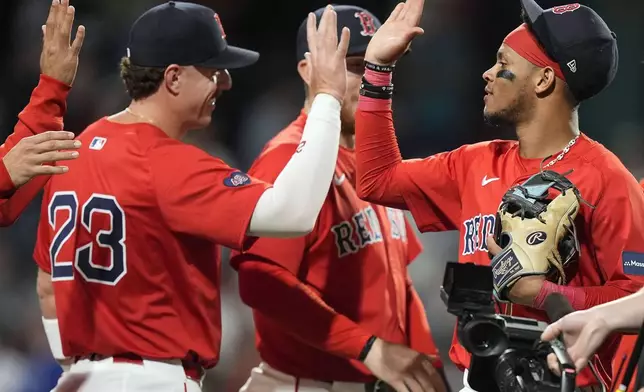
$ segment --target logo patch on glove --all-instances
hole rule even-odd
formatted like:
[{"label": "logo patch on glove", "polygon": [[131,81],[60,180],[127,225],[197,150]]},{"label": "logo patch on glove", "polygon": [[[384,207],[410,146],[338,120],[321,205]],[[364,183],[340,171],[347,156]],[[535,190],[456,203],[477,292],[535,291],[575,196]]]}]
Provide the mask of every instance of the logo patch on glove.
[{"label": "logo patch on glove", "polygon": [[513,249],[509,249],[508,251],[501,254],[499,259],[494,261],[492,266],[493,278],[496,287],[503,287],[509,279],[513,278],[517,273],[523,269],[523,268]]},{"label": "logo patch on glove", "polygon": [[537,245],[543,243],[547,238],[547,234],[543,231],[537,231],[530,234],[526,237],[526,243],[529,245]]},{"label": "logo patch on glove", "polygon": [[240,171],[236,171],[231,173],[228,177],[224,179],[224,185],[230,187],[238,187],[252,183],[250,177],[246,174]]}]

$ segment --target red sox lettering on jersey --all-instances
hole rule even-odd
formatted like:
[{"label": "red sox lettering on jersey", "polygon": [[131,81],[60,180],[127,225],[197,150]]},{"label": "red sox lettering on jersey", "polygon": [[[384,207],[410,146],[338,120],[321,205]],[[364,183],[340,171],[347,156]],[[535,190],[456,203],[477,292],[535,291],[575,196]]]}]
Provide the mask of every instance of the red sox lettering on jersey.
[{"label": "red sox lettering on jersey", "polygon": [[[383,241],[383,235],[377,215],[372,206],[368,206],[354,215],[350,221],[346,220],[339,223],[331,227],[331,232],[333,233],[338,252],[338,257],[341,258],[347,255],[356,253],[361,249],[369,245]],[[392,239],[407,241],[407,236],[404,215],[402,211],[391,208],[387,208],[387,215],[391,225],[391,235]]]},{"label": "red sox lettering on jersey", "polygon": [[471,218],[463,221],[463,247],[462,256],[471,255],[478,251],[484,252],[488,253],[487,242],[487,237],[494,234],[495,224],[496,219],[494,214],[487,214],[485,215],[479,214]]}]

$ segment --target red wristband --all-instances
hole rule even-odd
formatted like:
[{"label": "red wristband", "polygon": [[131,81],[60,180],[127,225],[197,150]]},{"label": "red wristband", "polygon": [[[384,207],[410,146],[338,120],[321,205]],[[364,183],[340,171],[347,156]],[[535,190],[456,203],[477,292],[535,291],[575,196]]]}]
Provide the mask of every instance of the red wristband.
[{"label": "red wristband", "polygon": [[558,285],[549,281],[545,281],[542,286],[538,294],[533,302],[533,308],[544,310],[545,301],[548,295],[552,293],[559,293],[565,296],[569,301],[572,307],[576,310],[581,310],[585,309],[585,304],[586,294],[583,288]]},{"label": "red wristband", "polygon": [[365,69],[364,78],[371,84],[375,86],[389,86],[392,82],[392,73],[386,73],[374,71],[375,70]]}]

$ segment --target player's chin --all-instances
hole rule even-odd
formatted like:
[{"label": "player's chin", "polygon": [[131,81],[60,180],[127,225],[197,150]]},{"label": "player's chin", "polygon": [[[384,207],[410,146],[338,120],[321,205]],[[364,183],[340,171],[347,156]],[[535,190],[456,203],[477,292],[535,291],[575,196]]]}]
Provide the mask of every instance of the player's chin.
[{"label": "player's chin", "polygon": [[210,113],[204,113],[197,121],[197,125],[199,129],[207,127],[211,124],[212,120],[212,114]]}]

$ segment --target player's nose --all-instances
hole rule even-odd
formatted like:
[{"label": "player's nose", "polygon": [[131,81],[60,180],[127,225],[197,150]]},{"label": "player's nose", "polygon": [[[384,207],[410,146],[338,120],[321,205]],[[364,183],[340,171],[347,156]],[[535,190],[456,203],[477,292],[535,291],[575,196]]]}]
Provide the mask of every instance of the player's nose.
[{"label": "player's nose", "polygon": [[492,72],[494,67],[492,67],[488,69],[482,74],[482,78],[488,83],[493,81],[493,72]]}]

